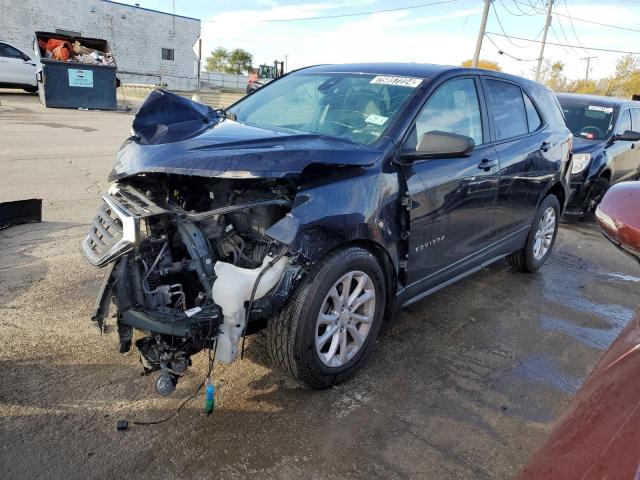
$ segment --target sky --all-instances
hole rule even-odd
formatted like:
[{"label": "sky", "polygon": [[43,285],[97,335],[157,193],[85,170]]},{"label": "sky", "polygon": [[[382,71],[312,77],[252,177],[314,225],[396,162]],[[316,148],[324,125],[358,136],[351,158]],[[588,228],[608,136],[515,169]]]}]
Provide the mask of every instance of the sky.
[{"label": "sky", "polygon": [[[288,70],[315,64],[381,61],[429,63],[456,65],[473,56],[483,7],[483,0],[451,0],[442,4],[360,15],[351,14],[408,7],[438,1],[434,0],[302,0],[297,2],[288,0],[131,0],[121,2],[172,13],[175,4],[175,14],[202,19],[203,56],[218,46],[229,49],[242,48],[254,54],[254,65],[287,59]],[[589,76],[596,79],[612,74],[617,60],[623,54],[589,50],[590,47],[640,52],[640,0],[555,0],[553,17],[547,40],[551,42],[576,45],[577,48],[547,45],[544,54],[545,63],[561,60],[565,64],[564,75],[570,79],[584,78],[587,64],[582,58],[592,56]],[[546,0],[494,0],[489,15],[486,31],[528,39],[541,38],[545,20]],[[485,38],[482,45],[481,58],[498,62],[504,71],[532,79],[541,44],[489,35],[496,45]],[[587,23],[576,19],[584,19],[639,30],[635,32]],[[310,17],[342,15],[342,17],[307,20],[299,20]]]}]

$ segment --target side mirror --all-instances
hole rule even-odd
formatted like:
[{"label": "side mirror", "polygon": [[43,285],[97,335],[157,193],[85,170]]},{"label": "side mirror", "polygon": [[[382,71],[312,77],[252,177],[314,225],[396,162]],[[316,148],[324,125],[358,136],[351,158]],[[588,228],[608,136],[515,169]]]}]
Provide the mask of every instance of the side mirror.
[{"label": "side mirror", "polygon": [[634,142],[636,141],[640,141],[640,133],[638,132],[633,131],[629,130],[627,130],[623,132],[625,133],[614,135],[613,139],[614,143],[616,141],[630,141]]},{"label": "side mirror", "polygon": [[604,196],[596,211],[596,219],[606,237],[622,250],[640,260],[640,218],[637,214],[637,206],[640,202],[640,182],[633,181],[629,182],[621,182],[611,187]]},{"label": "side mirror", "polygon": [[402,157],[406,159],[435,158],[440,158],[466,156],[470,155],[473,151],[475,147],[475,141],[470,137],[454,133],[438,131],[431,131],[423,134],[418,142],[415,151],[411,151],[403,152]]},{"label": "side mirror", "polygon": [[26,62],[32,61],[31,60],[31,59],[28,55],[23,53],[22,55],[22,59]]}]

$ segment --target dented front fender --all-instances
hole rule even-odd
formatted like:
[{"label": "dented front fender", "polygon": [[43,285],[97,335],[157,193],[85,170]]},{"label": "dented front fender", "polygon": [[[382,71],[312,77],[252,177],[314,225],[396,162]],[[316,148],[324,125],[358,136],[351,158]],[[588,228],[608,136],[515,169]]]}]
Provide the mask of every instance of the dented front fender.
[{"label": "dented front fender", "polygon": [[400,237],[400,227],[398,223],[399,193],[398,173],[394,171],[386,172],[377,167],[353,169],[343,173],[340,178],[332,178],[330,182],[309,186],[300,191],[296,196],[292,210],[283,218],[266,231],[266,235],[288,246],[308,260],[314,262],[323,257],[326,253],[343,244],[356,241],[373,241],[386,251],[397,269],[398,259],[398,244]]}]

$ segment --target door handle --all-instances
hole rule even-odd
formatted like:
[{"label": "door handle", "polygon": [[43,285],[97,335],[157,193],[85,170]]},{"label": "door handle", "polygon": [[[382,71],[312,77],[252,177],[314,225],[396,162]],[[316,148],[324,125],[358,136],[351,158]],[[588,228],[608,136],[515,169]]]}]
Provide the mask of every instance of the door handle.
[{"label": "door handle", "polygon": [[476,166],[480,169],[484,169],[482,170],[489,171],[493,166],[494,168],[497,164],[497,160],[484,159]]},{"label": "door handle", "polygon": [[544,152],[548,151],[552,146],[551,143],[545,141],[545,142],[542,143],[540,147],[540,150]]}]

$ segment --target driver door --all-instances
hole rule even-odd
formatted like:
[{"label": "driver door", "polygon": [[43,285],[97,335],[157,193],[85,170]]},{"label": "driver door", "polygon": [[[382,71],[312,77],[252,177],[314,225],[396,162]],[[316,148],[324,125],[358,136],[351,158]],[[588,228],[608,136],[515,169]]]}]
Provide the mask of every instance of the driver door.
[{"label": "driver door", "polygon": [[416,159],[404,167],[411,202],[408,271],[408,283],[417,285],[419,290],[424,290],[440,284],[481,264],[483,260],[485,250],[491,240],[490,235],[493,228],[493,212],[497,197],[499,174],[499,161],[493,146],[489,144],[488,123],[479,79],[473,75],[448,80],[437,88],[427,100],[415,123],[402,151],[415,151],[418,140],[425,132],[438,131],[454,133],[473,138],[476,146],[471,155],[443,158]]}]

